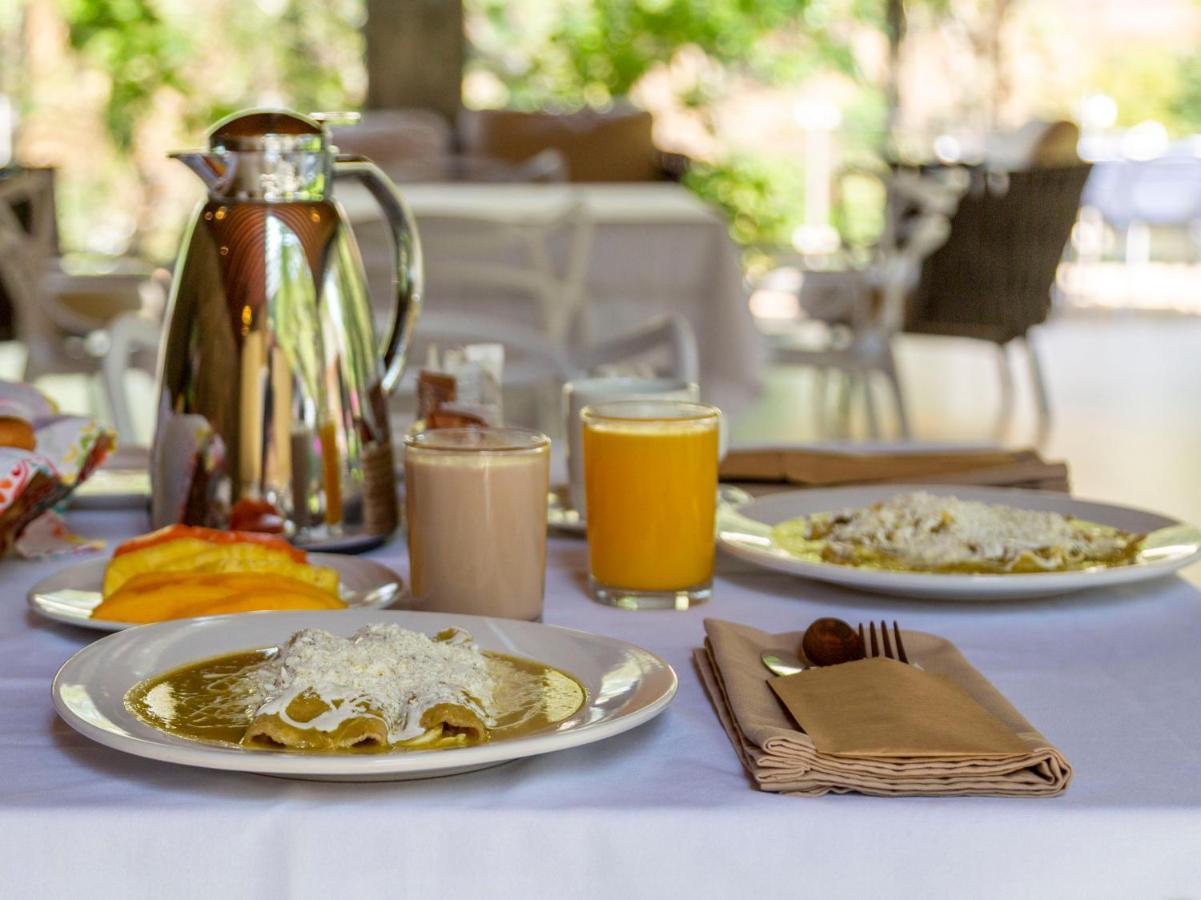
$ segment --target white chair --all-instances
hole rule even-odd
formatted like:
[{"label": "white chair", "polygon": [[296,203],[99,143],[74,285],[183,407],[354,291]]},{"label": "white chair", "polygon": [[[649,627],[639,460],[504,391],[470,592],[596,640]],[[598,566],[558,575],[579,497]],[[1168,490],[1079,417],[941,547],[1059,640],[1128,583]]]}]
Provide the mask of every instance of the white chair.
[{"label": "white chair", "polygon": [[38,302],[38,281],[43,259],[31,251],[30,243],[14,213],[7,205],[0,203],[0,285],[11,306],[15,334],[25,345],[30,355],[48,356],[50,351],[44,347],[52,340],[46,330],[47,323],[37,314]]},{"label": "white chair", "polygon": [[871,264],[862,269],[835,271],[804,271],[804,259],[777,258],[777,267],[759,285],[770,290],[793,275],[799,305],[819,334],[792,327],[768,335],[775,361],[818,368],[819,410],[825,408],[826,373],[832,369],[845,375],[838,406],[840,431],[845,434],[849,420],[851,395],[861,391],[871,438],[881,436],[871,383],[873,372],[882,376],[891,390],[901,436],[910,437],[908,416],[892,348],[892,338],[903,326],[906,299],[917,285],[923,261],[947,240],[950,232],[949,222],[967,185],[958,169],[928,177],[906,172],[896,173],[889,181],[885,225]]},{"label": "white chair", "polygon": [[26,232],[16,215],[7,203],[0,202],[0,281],[11,307],[15,336],[26,348],[26,377],[32,377],[50,371],[73,367],[64,364],[61,338],[53,321],[47,314],[49,304],[43,303],[42,274],[49,258],[42,241]]},{"label": "white chair", "polygon": [[[148,369],[157,355],[162,333],[161,323],[137,314],[127,313],[116,318],[107,328],[108,349],[101,362],[101,381],[114,427],[121,445],[132,446],[146,436],[139,433],[130,406],[126,373],[135,368]],[[134,367],[134,361],[140,356],[146,364]]]},{"label": "white chair", "polygon": [[[165,298],[165,285],[157,272],[134,260],[118,259],[106,273],[78,274],[65,270],[55,252],[52,177],[47,170],[32,170],[15,176],[15,183],[3,182],[4,191],[0,199],[0,279],[13,306],[16,338],[26,346],[27,354],[24,378],[31,380],[47,374],[94,374],[105,345],[90,337],[123,312],[142,310],[157,312]],[[23,200],[32,206],[30,227],[24,227],[11,208],[14,200]]]}]

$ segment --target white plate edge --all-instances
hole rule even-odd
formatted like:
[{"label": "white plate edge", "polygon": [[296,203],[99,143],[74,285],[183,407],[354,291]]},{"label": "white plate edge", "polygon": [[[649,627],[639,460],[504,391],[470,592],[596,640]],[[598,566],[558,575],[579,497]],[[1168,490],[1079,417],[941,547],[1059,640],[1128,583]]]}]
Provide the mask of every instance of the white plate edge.
[{"label": "white plate edge", "polygon": [[[1166,576],[1201,559],[1201,544],[1191,553],[1168,559],[1155,560],[1131,566],[1062,572],[997,574],[898,572],[886,572],[820,563],[780,555],[736,537],[727,537],[718,529],[718,545],[733,555],[769,570],[784,574],[873,591],[890,593],[931,598],[960,591],[975,593],[975,601],[1015,599],[1036,593],[1050,594],[1125,584]],[[818,492],[862,491],[899,492],[927,490],[942,494],[960,491],[1011,496],[1015,494],[1059,498],[1071,503],[1090,504],[1152,517],[1163,521],[1161,528],[1188,525],[1178,519],[1139,507],[1021,488],[945,484],[881,483],[786,491],[759,496],[735,508],[739,513],[756,503],[795,495],[804,496]]]},{"label": "white plate edge", "polygon": [[[104,652],[100,647],[108,640],[131,640],[132,629],[121,629],[78,650],[59,667],[51,683],[51,700],[59,717],[75,731],[107,747],[136,756],[174,764],[218,770],[270,775],[352,775],[368,776],[476,768],[589,744],[622,734],[658,716],[676,698],[680,679],[674,668],[659,655],[631,642],[565,626],[535,623],[545,627],[646,654],[656,661],[670,681],[663,693],[643,707],[609,721],[586,723],[567,732],[553,732],[449,751],[347,756],[314,756],[246,751],[244,756],[230,749],[197,742],[184,744],[163,744],[129,732],[117,734],[79,718],[61,699],[60,682],[70,667],[78,665],[89,655]],[[227,617],[204,617],[195,619],[172,620],[135,627],[148,629]],[[232,614],[230,616],[264,616],[278,611]],[[439,615],[408,610],[394,610],[419,615]],[[251,767],[242,763],[253,759]],[[493,617],[464,616],[472,619]],[[184,761],[179,755],[193,757]]]},{"label": "white plate edge", "polygon": [[[56,570],[40,579],[26,591],[27,606],[36,614],[48,620],[88,630],[113,633],[137,627],[137,623],[127,623],[61,613],[47,606],[41,596],[44,590],[40,587],[46,582],[63,574],[66,569],[106,565],[111,558],[111,554],[106,557],[81,560],[71,566]],[[380,561],[351,554],[326,553],[315,551],[308,554],[310,561],[316,557],[327,560],[322,564],[331,565],[327,559],[344,559],[369,563],[391,573],[401,590],[387,603],[350,606],[346,608],[354,610],[390,609],[408,596],[408,589],[403,577],[390,566]]]}]

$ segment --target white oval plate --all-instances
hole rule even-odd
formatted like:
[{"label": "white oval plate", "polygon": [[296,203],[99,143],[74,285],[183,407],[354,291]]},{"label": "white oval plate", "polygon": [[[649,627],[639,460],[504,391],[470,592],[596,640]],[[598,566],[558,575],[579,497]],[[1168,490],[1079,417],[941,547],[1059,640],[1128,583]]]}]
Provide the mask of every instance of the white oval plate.
[{"label": "white oval plate", "polygon": [[[575,630],[516,620],[426,612],[350,610],[301,612],[261,612],[158,623],[112,635],[83,648],[64,664],[54,679],[52,694],[57,713],[74,729],[101,744],[136,755],[177,764],[295,778],[366,781],[415,779],[462,773],[533,755],[574,747],[615,736],[651,719],[669,705],[678,684],[672,667],[649,652],[622,641]],[[481,648],[528,658],[562,669],[576,677],[588,691],[585,703],[577,713],[543,733],[458,749],[380,754],[307,754],[234,748],[192,741],[163,732],[140,720],[126,709],[124,696],[136,683],[184,664],[227,653],[279,645],[301,628],[318,627],[345,636],[371,623],[392,623],[429,634],[453,625],[469,630]]]},{"label": "white oval plate", "polygon": [[[1017,489],[905,484],[889,484],[847,488],[798,490],[770,495],[719,514],[719,544],[734,555],[767,568],[876,593],[884,593],[910,597],[971,602],[1052,596],[1079,590],[1130,583],[1164,576],[1201,558],[1201,530],[1160,515],[1128,507],[1078,500],[1064,494]],[[800,559],[771,544],[770,527],[786,520],[821,512],[861,507],[887,499],[899,493],[919,490],[974,501],[1056,512],[1150,536],[1136,563],[1126,566],[1066,572],[999,574],[951,574],[881,571]]]},{"label": "white oval plate", "polygon": [[[36,583],[27,594],[28,605],[39,615],[52,620],[100,631],[117,631],[132,627],[132,623],[92,618],[92,611],[100,602],[104,574],[109,558],[84,561],[60,570]],[[339,573],[340,595],[350,608],[379,609],[393,605],[404,594],[402,578],[386,566],[362,557],[309,552],[307,559],[311,564],[332,567]]]}]

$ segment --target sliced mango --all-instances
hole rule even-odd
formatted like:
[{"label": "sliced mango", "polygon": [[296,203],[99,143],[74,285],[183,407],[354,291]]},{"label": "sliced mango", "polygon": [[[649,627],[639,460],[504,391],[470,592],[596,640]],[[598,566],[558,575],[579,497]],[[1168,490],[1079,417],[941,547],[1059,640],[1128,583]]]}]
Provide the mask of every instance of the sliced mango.
[{"label": "sliced mango", "polygon": [[208,615],[265,610],[344,609],[346,604],[323,588],[282,575],[238,572],[199,573],[153,572],[135,575],[125,580],[119,589],[102,601],[92,612],[92,618],[135,623],[143,623]]},{"label": "sliced mango", "polygon": [[338,589],[338,574],[333,568],[314,566],[296,558],[296,551],[286,545],[281,547],[258,541],[215,541],[195,536],[183,536],[176,538],[146,543],[136,549],[118,550],[106,569],[102,592],[106,598],[119,590],[130,578],[147,573],[245,573],[274,574],[309,584],[336,597]]}]

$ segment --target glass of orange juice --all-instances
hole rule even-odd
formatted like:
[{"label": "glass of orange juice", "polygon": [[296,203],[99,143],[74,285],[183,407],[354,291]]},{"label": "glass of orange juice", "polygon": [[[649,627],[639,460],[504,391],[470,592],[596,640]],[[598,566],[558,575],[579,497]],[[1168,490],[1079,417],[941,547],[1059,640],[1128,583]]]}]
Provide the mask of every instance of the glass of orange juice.
[{"label": "glass of orange juice", "polygon": [[671,400],[623,400],[589,406],[582,411],[587,524],[591,591],[597,602],[630,609],[686,609],[710,598],[713,569],[720,411],[709,405]]}]

